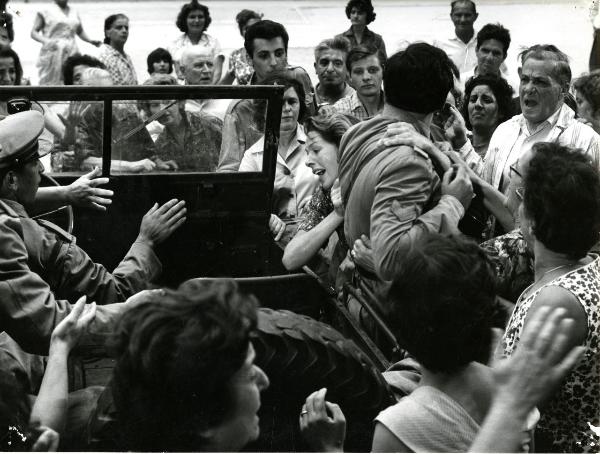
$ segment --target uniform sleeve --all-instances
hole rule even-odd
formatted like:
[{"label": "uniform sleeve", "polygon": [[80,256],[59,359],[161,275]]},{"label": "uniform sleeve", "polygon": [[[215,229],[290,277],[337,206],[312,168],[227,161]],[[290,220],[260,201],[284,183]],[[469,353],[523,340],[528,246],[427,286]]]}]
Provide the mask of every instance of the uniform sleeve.
[{"label": "uniform sleeve", "polygon": [[391,280],[405,252],[426,232],[457,231],[457,225],[465,211],[458,200],[451,196],[443,196],[437,205],[425,213],[422,213],[432,193],[431,172],[425,160],[415,155],[399,159],[393,164],[386,160],[381,163],[386,166],[377,180],[371,214],[371,237],[377,273],[384,280]]},{"label": "uniform sleeve", "polygon": [[48,285],[42,280],[40,276],[29,269],[28,262],[28,254],[22,238],[22,231],[18,219],[5,218],[0,220],[0,309],[2,328],[27,352],[37,354],[47,354],[51,334],[54,327],[67,316],[71,309],[67,301],[55,299]]},{"label": "uniform sleeve", "polygon": [[94,301],[100,305],[122,302],[134,294],[147,288],[150,282],[160,274],[161,264],[151,247],[142,242],[135,242],[126,255],[112,273],[103,266],[92,261],[86,253],[73,242],[68,244],[65,262],[62,266],[63,276],[59,287],[87,295],[89,302]]}]

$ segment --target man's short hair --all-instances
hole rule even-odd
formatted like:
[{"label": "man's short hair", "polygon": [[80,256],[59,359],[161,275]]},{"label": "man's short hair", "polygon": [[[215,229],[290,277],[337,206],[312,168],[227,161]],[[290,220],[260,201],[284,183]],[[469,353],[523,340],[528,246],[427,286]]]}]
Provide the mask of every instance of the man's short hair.
[{"label": "man's short hair", "polygon": [[382,61],[382,56],[380,52],[375,48],[371,46],[359,45],[351,49],[346,59],[346,65],[348,72],[351,72],[353,64],[365,58],[372,56],[376,56],[381,67],[384,68],[385,66],[385,61]]},{"label": "man's short hair", "polygon": [[73,74],[75,66],[79,66],[81,65],[89,67],[97,68],[106,69],[105,65],[99,60],[89,55],[74,54],[66,59],[63,65],[63,79],[65,85],[73,85]]},{"label": "man's short hair", "polygon": [[485,41],[492,39],[499,41],[503,47],[504,57],[506,57],[511,42],[510,31],[501,25],[502,24],[496,23],[498,24],[487,24],[481,28],[481,29],[477,34],[477,39],[476,50],[478,50]]},{"label": "man's short hair", "polygon": [[173,69],[173,60],[171,55],[169,51],[161,47],[159,47],[148,54],[147,59],[147,69],[149,74],[154,74],[154,69],[153,64],[160,61],[164,61],[168,62],[169,66],[168,72],[171,73]]},{"label": "man's short hair", "polygon": [[321,53],[327,50],[336,50],[342,52],[344,55],[345,60],[352,48],[350,41],[346,38],[341,36],[337,36],[331,39],[326,39],[320,42],[314,49],[315,61],[319,61],[318,60]]},{"label": "man's short hair", "polygon": [[470,5],[473,11],[473,14],[477,14],[476,5],[474,1],[470,0],[455,0],[451,2],[451,14],[457,4],[466,3]]},{"label": "man's short hair", "polygon": [[404,50],[396,53],[388,60],[384,71],[383,80],[385,100],[389,104],[400,109],[423,114],[431,113],[443,107],[450,89],[455,85],[449,57],[443,50],[425,43],[413,43]]},{"label": "man's short hair", "polygon": [[244,47],[251,59],[253,57],[254,47],[254,39],[260,39],[271,40],[281,36],[286,53],[288,48],[289,36],[285,28],[282,24],[266,19],[268,20],[262,20],[254,24],[247,28],[244,41]]},{"label": "man's short hair", "polygon": [[522,66],[524,65],[526,60],[530,58],[543,61],[546,60],[552,60],[556,62],[552,74],[553,78],[567,91],[572,78],[572,74],[569,62],[569,57],[554,45],[550,44],[537,44],[526,49],[519,54],[519,58]]},{"label": "man's short hair", "polygon": [[349,20],[353,8],[355,8],[361,12],[366,13],[366,23],[367,25],[374,21],[376,17],[373,6],[370,0],[350,0],[347,4],[345,10],[346,15]]},{"label": "man's short hair", "polygon": [[150,292],[137,304],[121,316],[112,341],[116,362],[113,378],[113,394],[118,416],[118,422],[128,448],[135,451],[200,451],[206,442],[198,433],[217,426],[227,419],[234,407],[231,379],[246,361],[251,332],[257,328],[257,303],[254,297],[241,294],[233,282],[214,282],[209,284],[191,280],[184,283],[175,291],[166,289],[159,292]]}]

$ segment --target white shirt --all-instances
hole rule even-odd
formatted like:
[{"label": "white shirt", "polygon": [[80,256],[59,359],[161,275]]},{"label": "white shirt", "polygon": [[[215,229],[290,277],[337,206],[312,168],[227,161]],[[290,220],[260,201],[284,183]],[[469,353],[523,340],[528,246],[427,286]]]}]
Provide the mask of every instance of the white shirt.
[{"label": "white shirt", "polygon": [[231,101],[230,99],[187,99],[185,106],[185,110],[194,113],[203,112],[214,116],[223,121],[228,107]]},{"label": "white shirt", "polygon": [[509,182],[509,167],[536,143],[546,141],[557,141],[562,145],[582,149],[589,157],[593,165],[600,170],[600,136],[590,127],[576,120],[574,112],[564,103],[561,108],[540,125],[533,131],[529,131],[526,119],[520,114],[499,125],[492,136],[487,153],[484,159],[485,164],[484,175],[486,181],[505,192]]},{"label": "white shirt", "polygon": [[[320,183],[318,177],[312,173],[311,169],[305,165],[306,159],[305,145],[306,135],[302,126],[298,125],[296,132],[287,149],[284,158],[281,153],[277,153],[276,169],[273,189],[276,201],[274,199],[275,214],[283,218],[297,217]],[[238,171],[257,172],[262,170],[264,143],[264,136],[245,152]]]},{"label": "white shirt", "polygon": [[477,41],[476,38],[477,32],[475,31],[472,38],[468,43],[464,43],[461,39],[456,36],[441,40],[435,40],[433,45],[445,51],[457,66],[460,73],[464,73],[472,70],[477,65],[476,46]]}]

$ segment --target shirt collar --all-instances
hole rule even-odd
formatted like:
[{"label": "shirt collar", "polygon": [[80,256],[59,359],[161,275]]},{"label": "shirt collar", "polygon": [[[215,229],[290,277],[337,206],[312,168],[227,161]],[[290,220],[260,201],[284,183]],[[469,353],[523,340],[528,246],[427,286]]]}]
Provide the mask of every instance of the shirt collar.
[{"label": "shirt collar", "polygon": [[465,46],[467,46],[471,45],[476,42],[477,32],[478,34],[477,30],[474,30],[474,33],[472,37],[469,41],[470,42],[464,43],[455,33],[454,36],[450,38],[451,41],[455,41]]},{"label": "shirt collar", "polygon": [[2,198],[2,202],[5,204],[15,212],[18,216],[23,217],[29,217],[23,205],[16,201],[9,199]]},{"label": "shirt collar", "polygon": [[549,126],[552,127],[556,126],[560,122],[561,124],[565,123],[564,118],[566,113],[563,108],[567,105],[563,102],[562,106],[558,109],[549,117],[541,123],[532,131],[529,130],[528,124],[526,119],[522,114],[520,120],[520,124],[521,130],[526,131],[530,134],[534,134],[539,131]]},{"label": "shirt collar", "polygon": [[384,110],[381,115],[387,118],[392,118],[398,121],[408,123],[412,125],[416,128],[418,132],[428,138],[430,137],[430,124],[426,123],[423,119],[419,119],[415,114],[402,109],[400,109],[389,104],[384,104]]},{"label": "shirt collar", "polygon": [[[305,144],[307,136],[302,125],[298,124],[294,137],[290,143]],[[253,147],[254,149],[250,151],[253,154],[262,154],[264,150],[264,135],[260,140],[262,141],[262,145],[258,147]]]}]

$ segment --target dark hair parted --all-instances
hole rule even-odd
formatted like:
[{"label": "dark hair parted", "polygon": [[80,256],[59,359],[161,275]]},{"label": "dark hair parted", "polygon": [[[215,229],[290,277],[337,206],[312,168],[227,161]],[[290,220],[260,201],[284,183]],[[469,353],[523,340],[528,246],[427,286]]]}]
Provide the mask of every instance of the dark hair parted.
[{"label": "dark hair parted", "polygon": [[376,56],[382,69],[385,67],[385,61],[382,61],[383,58],[380,52],[372,46],[360,45],[350,49],[346,59],[346,67],[349,73],[352,71],[352,65],[358,61],[371,56]]},{"label": "dark hair parted", "polygon": [[241,35],[243,36],[243,29],[245,28],[249,20],[255,19],[262,20],[263,14],[252,10],[246,9],[242,9],[236,16],[236,20]]},{"label": "dark hair parted", "polygon": [[110,44],[110,39],[106,34],[107,30],[109,30],[115,22],[119,19],[123,18],[129,20],[129,19],[125,14],[119,13],[118,14],[114,14],[107,17],[104,22],[104,32],[105,36],[103,42],[106,44]]},{"label": "dark hair parted", "polygon": [[387,319],[401,346],[414,356],[424,367],[433,372],[454,373],[472,361],[487,362],[491,343],[491,331],[495,309],[495,297],[496,287],[494,267],[485,252],[473,241],[460,237],[450,237],[435,233],[428,233],[408,250],[403,259],[404,264],[397,273],[387,295],[386,313]]},{"label": "dark hair parted", "polygon": [[23,71],[19,56],[12,48],[8,47],[0,47],[0,58],[12,58],[15,68],[15,85],[21,85],[23,75]]},{"label": "dark hair parted", "polygon": [[442,108],[448,94],[454,83],[451,61],[444,51],[426,43],[412,43],[403,51],[398,52],[388,59],[384,72],[383,79],[385,99],[388,104],[401,109],[422,114],[428,114]]},{"label": "dark hair parted", "polygon": [[351,115],[350,115],[335,112],[329,115],[323,115],[321,114],[309,117],[305,122],[305,131],[307,134],[312,131],[318,132],[322,137],[326,141],[334,144],[339,147],[342,137],[348,129],[359,122],[357,118]]},{"label": "dark hair parted", "polygon": [[173,60],[171,55],[169,51],[163,48],[159,47],[148,54],[147,59],[147,69],[149,74],[153,74],[154,70],[153,63],[158,63],[156,62],[164,61],[168,62],[169,66],[169,73],[171,73],[173,69]]},{"label": "dark hair parted", "polygon": [[348,19],[350,19],[351,13],[353,8],[355,8],[362,13],[366,13],[366,23],[367,25],[374,21],[376,17],[373,6],[370,0],[350,0],[347,4],[345,9],[345,13]]},{"label": "dark hair parted", "polygon": [[262,20],[247,28],[244,40],[244,47],[251,59],[253,57],[254,47],[254,39],[260,39],[271,40],[281,36],[286,54],[288,49],[289,36],[284,26],[280,23],[269,20]]},{"label": "dark hair parted", "polygon": [[[284,87],[284,91],[287,91],[290,87],[294,89],[299,99],[299,111],[298,122],[303,123],[307,113],[307,106],[305,100],[305,91],[301,82],[293,77],[291,71],[275,72],[259,82],[260,85],[279,85]],[[265,99],[254,99],[255,111],[255,120],[259,129],[260,130],[264,130],[264,122],[266,113],[267,103]]]},{"label": "dark hair parted", "polygon": [[590,162],[589,158],[582,151],[554,143],[540,142],[533,145],[534,155],[530,162],[524,181],[525,192],[524,197],[524,207],[527,217],[531,220],[535,236],[543,245],[552,251],[565,254],[571,259],[579,259],[585,256],[593,245],[597,243],[600,237],[600,178],[597,170]]},{"label": "dark hair parted", "polygon": [[231,378],[243,365],[246,359],[251,333],[256,327],[257,318],[255,297],[242,295],[232,281],[205,283],[193,281],[184,282],[177,290],[162,290],[151,292],[141,301],[125,312],[119,322],[111,344],[115,351],[116,363],[113,378],[113,395],[118,414],[118,422],[128,449],[136,451],[199,451],[205,442],[198,434],[223,422],[232,410]]},{"label": "dark hair parted", "polygon": [[187,19],[189,15],[192,11],[198,10],[202,11],[205,20],[203,32],[207,30],[212,21],[208,7],[204,5],[199,3],[198,0],[191,0],[190,2],[183,5],[177,17],[176,21],[176,25],[181,32],[188,33]]},{"label": "dark hair parted", "polygon": [[574,80],[573,87],[590,105],[594,114],[600,109],[600,70],[595,70],[587,74],[585,74]]},{"label": "dark hair parted", "polygon": [[106,69],[105,65],[99,60],[89,55],[74,54],[66,59],[63,65],[63,79],[65,85],[73,85],[73,81],[74,67],[82,65],[88,67],[93,67],[102,69]]},{"label": "dark hair parted", "polygon": [[469,117],[468,110],[469,99],[474,88],[481,85],[488,86],[494,95],[498,106],[498,124],[502,123],[515,115],[515,107],[513,101],[514,90],[503,77],[492,75],[481,75],[469,79],[465,87],[464,100],[461,110],[461,113],[465,121],[466,126],[470,131],[472,128]]},{"label": "dark hair parted", "polygon": [[476,41],[477,39],[476,50],[478,50],[485,41],[493,39],[498,41],[502,44],[503,48],[504,57],[506,58],[509,47],[510,47],[511,39],[509,30],[504,27],[499,23],[497,24],[487,24],[483,27],[480,30],[477,34]]}]

